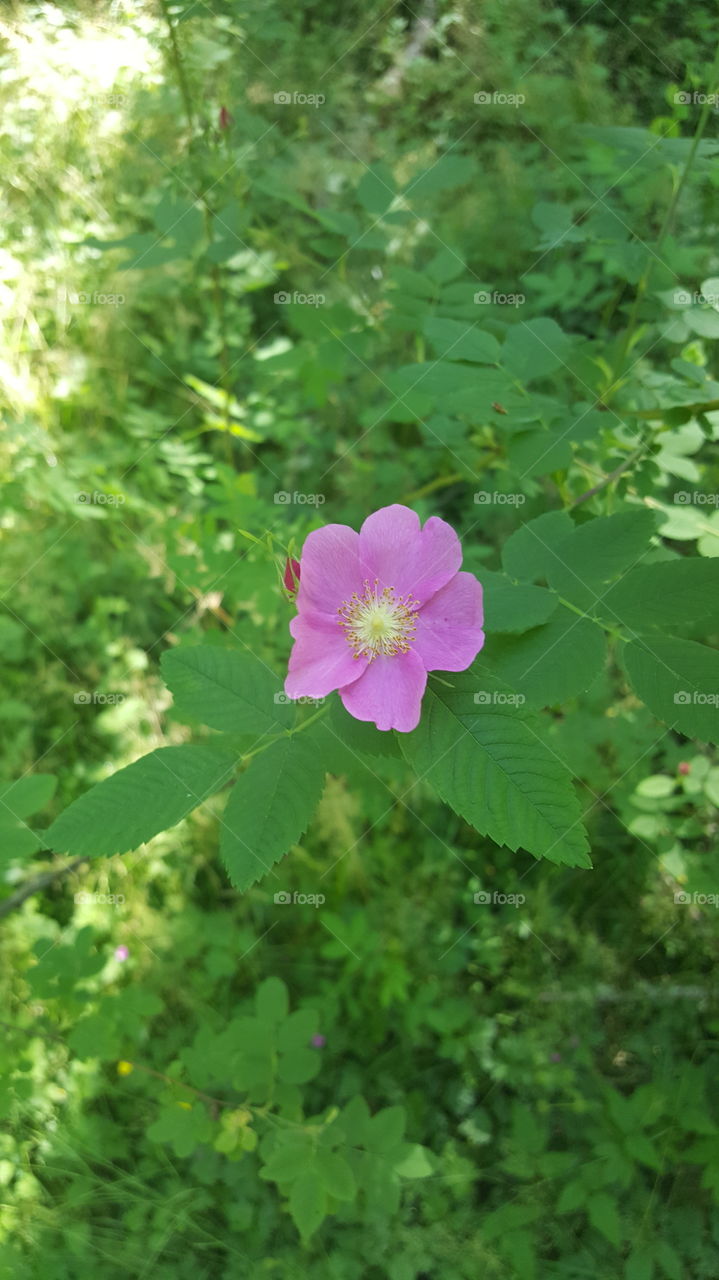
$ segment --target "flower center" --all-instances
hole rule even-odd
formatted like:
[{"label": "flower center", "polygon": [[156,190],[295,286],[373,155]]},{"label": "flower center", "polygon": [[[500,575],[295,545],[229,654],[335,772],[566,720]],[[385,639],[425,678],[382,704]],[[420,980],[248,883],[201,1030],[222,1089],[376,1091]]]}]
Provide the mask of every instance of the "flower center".
[{"label": "flower center", "polygon": [[410,596],[396,596],[393,587],[386,587],[380,591],[378,579],[372,584],[365,579],[363,594],[353,593],[350,599],[342,604],[339,610],[339,625],[344,629],[347,642],[353,650],[355,657],[366,657],[371,661],[378,656],[390,656],[408,652],[414,637],[416,622],[416,611],[421,603]]}]

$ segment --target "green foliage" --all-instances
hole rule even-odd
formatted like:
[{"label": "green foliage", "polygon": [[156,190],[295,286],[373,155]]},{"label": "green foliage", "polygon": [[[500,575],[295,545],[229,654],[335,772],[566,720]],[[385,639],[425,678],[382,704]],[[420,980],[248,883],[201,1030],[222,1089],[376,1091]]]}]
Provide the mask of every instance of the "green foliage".
[{"label": "green foliage", "polygon": [[[714,1280],[719,1250],[715,963],[716,914],[719,405],[714,8],[655,1],[623,22],[606,6],[538,6],[528,0],[407,7],[265,3],[44,5],[7,5],[2,54],[2,243],[0,703],[0,1280],[269,1277],[309,1280],[663,1280]],[[311,530],[329,522],[358,527],[369,511],[396,501],[451,523],[484,590],[487,641],[470,671],[432,675],[417,731],[387,734],[349,716],[335,693],[315,706],[283,695],[293,606],[281,576]]]}]

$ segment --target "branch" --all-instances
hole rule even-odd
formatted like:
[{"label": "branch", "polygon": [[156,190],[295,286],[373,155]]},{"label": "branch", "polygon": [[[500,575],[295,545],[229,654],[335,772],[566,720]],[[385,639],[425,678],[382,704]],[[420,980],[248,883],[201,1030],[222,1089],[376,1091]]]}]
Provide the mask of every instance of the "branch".
[{"label": "branch", "polygon": [[82,864],[90,860],[86,855],[76,859],[70,863],[54,870],[43,873],[29,880],[11,896],[0,903],[0,919],[10,914],[21,906],[28,898],[41,891],[56,881],[69,874]]}]

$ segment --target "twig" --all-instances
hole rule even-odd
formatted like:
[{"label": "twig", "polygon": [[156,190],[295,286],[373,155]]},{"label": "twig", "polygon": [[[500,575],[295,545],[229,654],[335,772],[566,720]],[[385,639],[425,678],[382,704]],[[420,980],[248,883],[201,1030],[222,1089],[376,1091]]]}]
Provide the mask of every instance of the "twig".
[{"label": "twig", "polygon": [[54,882],[69,874],[82,864],[90,860],[86,855],[76,859],[72,862],[57,869],[43,873],[29,880],[18,890],[8,898],[0,903],[0,918],[7,916],[20,907],[28,898],[41,891]]}]

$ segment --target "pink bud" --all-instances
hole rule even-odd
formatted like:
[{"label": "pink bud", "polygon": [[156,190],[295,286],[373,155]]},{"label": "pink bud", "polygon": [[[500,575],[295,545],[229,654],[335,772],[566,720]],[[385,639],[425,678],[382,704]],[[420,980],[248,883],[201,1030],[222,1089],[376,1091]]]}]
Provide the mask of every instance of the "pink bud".
[{"label": "pink bud", "polygon": [[678,774],[682,776],[688,775],[691,771],[691,765],[687,762],[680,762],[678,766]]},{"label": "pink bud", "polygon": [[324,1047],[326,1043],[326,1039],[324,1035],[318,1034],[314,1034],[311,1039],[311,1043],[312,1047],[319,1048]]},{"label": "pink bud", "polygon": [[115,948],[114,957],[118,962],[125,962],[129,957],[129,948],[123,944]]},{"label": "pink bud", "polygon": [[291,592],[296,592],[300,578],[300,562],[294,559],[287,558],[283,579],[283,583],[287,590]]}]

